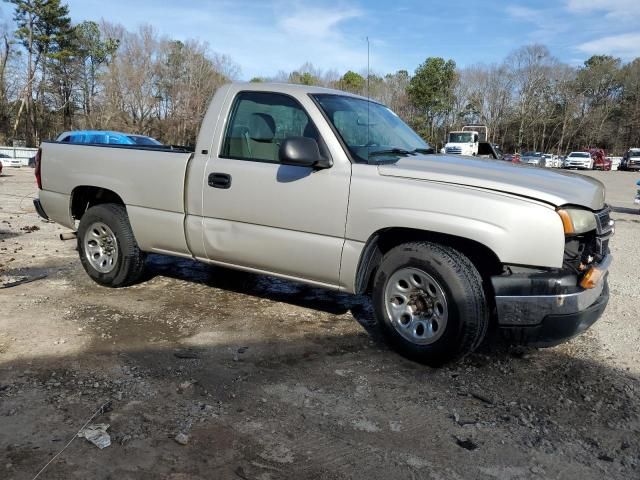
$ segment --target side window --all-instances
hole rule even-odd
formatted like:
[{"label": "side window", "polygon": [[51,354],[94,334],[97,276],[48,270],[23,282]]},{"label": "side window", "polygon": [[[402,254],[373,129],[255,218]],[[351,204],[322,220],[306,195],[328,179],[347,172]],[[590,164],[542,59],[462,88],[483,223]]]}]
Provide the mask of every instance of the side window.
[{"label": "side window", "polygon": [[289,137],[302,136],[314,139],[320,143],[318,131],[302,107],[295,99],[281,94],[265,92],[243,92],[238,94],[234,102],[229,120],[221,153],[221,157],[270,162],[278,162],[279,147],[283,140]]},{"label": "side window", "polygon": [[61,139],[60,142],[69,143],[71,142],[71,135],[67,135]]}]

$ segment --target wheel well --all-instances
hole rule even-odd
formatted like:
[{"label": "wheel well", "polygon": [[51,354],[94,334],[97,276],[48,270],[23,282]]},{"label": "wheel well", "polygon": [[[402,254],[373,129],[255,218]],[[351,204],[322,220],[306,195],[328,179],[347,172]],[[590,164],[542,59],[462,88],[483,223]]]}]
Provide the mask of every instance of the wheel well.
[{"label": "wheel well", "polygon": [[356,282],[356,293],[362,293],[369,292],[372,287],[373,279],[383,256],[393,248],[401,244],[414,241],[429,241],[451,247],[459,251],[468,257],[477,269],[485,282],[485,285],[491,286],[490,276],[502,273],[502,264],[496,254],[488,247],[476,241],[452,235],[406,228],[389,228],[374,233],[367,242],[363,251],[358,267]]},{"label": "wheel well", "polygon": [[123,201],[119,195],[112,191],[104,188],[91,186],[80,186],[73,189],[71,200],[71,214],[74,219],[79,220],[89,208],[99,204],[110,203],[125,205]]}]

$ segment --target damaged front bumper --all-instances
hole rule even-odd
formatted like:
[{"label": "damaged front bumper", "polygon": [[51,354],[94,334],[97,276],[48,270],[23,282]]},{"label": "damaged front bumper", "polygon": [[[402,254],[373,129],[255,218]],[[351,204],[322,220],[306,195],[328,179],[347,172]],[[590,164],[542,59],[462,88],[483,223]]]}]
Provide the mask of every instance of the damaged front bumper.
[{"label": "damaged front bumper", "polygon": [[593,272],[598,279],[593,288],[582,288],[579,284],[578,277],[574,274],[541,273],[508,275],[492,277],[497,309],[498,325],[517,343],[543,347],[557,345],[585,331],[602,315],[608,303],[609,293],[607,278],[612,258],[609,253],[595,268]]}]

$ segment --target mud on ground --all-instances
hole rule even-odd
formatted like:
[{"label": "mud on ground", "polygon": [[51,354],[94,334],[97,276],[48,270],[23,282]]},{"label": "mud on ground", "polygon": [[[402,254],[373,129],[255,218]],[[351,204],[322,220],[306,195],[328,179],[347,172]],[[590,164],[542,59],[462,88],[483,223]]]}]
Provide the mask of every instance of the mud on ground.
[{"label": "mud on ground", "polygon": [[[547,350],[514,349],[493,341],[463,362],[435,370],[407,361],[391,351],[367,331],[371,316],[368,300],[275,279],[204,266],[190,261],[152,255],[147,280],[131,288],[112,290],[97,286],[83,273],[73,243],[57,240],[62,227],[39,220],[29,199],[35,192],[31,168],[7,169],[0,179],[0,285],[46,275],[42,279],[0,290],[0,479],[30,479],[57,453],[100,406],[108,405],[92,422],[108,423],[112,445],[102,450],[79,437],[38,477],[46,479],[273,479],[286,478],[565,479],[640,478],[640,334],[637,239],[640,232],[640,218],[631,204],[636,176],[619,172],[594,173],[607,183],[619,226],[612,248],[615,259],[610,278],[612,300],[604,316],[589,332],[564,345]],[[185,434],[182,445],[174,440],[178,433]]]}]

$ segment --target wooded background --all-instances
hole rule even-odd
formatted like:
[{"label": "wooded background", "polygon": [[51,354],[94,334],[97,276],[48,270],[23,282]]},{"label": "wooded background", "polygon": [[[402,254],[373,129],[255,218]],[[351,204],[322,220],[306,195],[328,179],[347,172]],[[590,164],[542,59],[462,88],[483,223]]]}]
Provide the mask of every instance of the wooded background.
[{"label": "wooded background", "polygon": [[[3,0],[13,7],[13,23],[0,26],[0,144],[9,144],[18,139],[32,147],[69,129],[105,129],[150,135],[168,144],[194,145],[202,117],[214,92],[225,83],[240,78],[241,68],[230,57],[211,50],[208,44],[198,40],[178,41],[160,35],[150,26],[144,25],[134,32],[106,21],[72,24],[67,6],[59,0]],[[510,53],[501,63],[457,68],[455,61],[430,56],[412,73],[405,70],[384,74],[362,71],[321,71],[308,62],[293,72],[279,72],[272,77],[252,78],[252,82],[273,81],[320,85],[367,95],[388,105],[433,145],[441,148],[447,132],[466,124],[480,123],[488,125],[491,140],[507,152],[531,150],[563,154],[588,147],[600,147],[612,154],[621,154],[630,147],[640,147],[640,57],[628,63],[607,55],[594,55],[577,68],[558,61],[544,45],[525,45]]]}]

